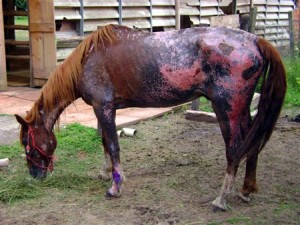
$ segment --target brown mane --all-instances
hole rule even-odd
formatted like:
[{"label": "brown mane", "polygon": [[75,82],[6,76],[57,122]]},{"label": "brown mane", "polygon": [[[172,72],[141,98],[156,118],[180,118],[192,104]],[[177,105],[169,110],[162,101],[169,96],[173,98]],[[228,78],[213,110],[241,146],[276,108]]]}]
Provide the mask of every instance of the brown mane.
[{"label": "brown mane", "polygon": [[110,45],[116,43],[118,39],[115,31],[122,26],[114,25],[107,25],[89,35],[84,39],[64,62],[59,65],[54,71],[49,78],[49,79],[42,89],[39,99],[35,102],[33,106],[25,118],[26,122],[31,123],[35,121],[39,122],[41,120],[40,111],[42,108],[45,114],[50,112],[58,106],[58,104],[64,104],[63,106],[65,107],[71,103],[79,97],[76,89],[78,81],[82,74],[83,63],[90,51],[95,50],[100,50],[109,44]]}]

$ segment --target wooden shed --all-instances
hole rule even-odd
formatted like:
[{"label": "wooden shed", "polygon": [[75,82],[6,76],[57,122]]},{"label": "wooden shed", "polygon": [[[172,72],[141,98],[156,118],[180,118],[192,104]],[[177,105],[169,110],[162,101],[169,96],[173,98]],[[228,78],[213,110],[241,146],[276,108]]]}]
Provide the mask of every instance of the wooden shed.
[{"label": "wooden shed", "polygon": [[[151,32],[178,29],[180,25],[184,28],[192,26],[210,26],[214,22],[213,18],[228,14],[246,14],[250,12],[251,7],[256,6],[258,10],[255,33],[271,41],[277,46],[286,44],[289,40],[288,23],[288,12],[294,9],[294,0],[166,0],[46,0],[28,0],[28,10],[22,11],[17,8],[14,0],[0,0],[0,31],[0,90],[4,90],[8,80],[10,85],[19,85],[42,86],[46,81],[50,73],[55,67],[57,63],[65,59],[83,38],[88,34],[99,27],[108,24],[120,24]],[[16,17],[28,16],[28,24],[16,24]]]}]

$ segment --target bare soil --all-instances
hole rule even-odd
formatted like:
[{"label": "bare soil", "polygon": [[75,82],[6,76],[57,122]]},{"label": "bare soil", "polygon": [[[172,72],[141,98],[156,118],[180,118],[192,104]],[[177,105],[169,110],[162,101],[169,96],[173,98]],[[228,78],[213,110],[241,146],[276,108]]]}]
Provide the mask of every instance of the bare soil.
[{"label": "bare soil", "polygon": [[[71,191],[67,196],[61,194],[59,190],[53,189],[49,194],[37,199],[23,201],[13,204],[6,204],[0,203],[0,224],[136,224],[269,224],[300,224],[300,139],[300,123],[291,122],[286,118],[280,118],[270,140],[260,155],[258,169],[258,182],[260,189],[258,193],[253,195],[250,203],[245,203],[236,198],[236,193],[242,187],[245,162],[241,163],[236,180],[234,190],[228,200],[232,210],[224,212],[213,212],[211,203],[218,194],[222,184],[226,166],[224,145],[219,126],[211,123],[187,121],[182,111],[164,116],[158,119],[142,122],[131,127],[137,129],[137,135],[133,137],[120,137],[121,157],[127,180],[122,198],[110,200],[105,199],[105,189],[109,187],[110,182],[99,181],[100,188],[81,193]],[[100,164],[88,175],[93,178],[97,176]]]}]

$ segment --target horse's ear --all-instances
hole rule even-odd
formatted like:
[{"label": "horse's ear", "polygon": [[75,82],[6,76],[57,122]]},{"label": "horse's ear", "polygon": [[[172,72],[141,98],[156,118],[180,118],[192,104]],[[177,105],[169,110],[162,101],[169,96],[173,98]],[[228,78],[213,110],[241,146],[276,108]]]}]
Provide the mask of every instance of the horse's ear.
[{"label": "horse's ear", "polygon": [[27,127],[28,125],[26,121],[20,116],[16,114],[15,115],[16,119],[23,127]]}]

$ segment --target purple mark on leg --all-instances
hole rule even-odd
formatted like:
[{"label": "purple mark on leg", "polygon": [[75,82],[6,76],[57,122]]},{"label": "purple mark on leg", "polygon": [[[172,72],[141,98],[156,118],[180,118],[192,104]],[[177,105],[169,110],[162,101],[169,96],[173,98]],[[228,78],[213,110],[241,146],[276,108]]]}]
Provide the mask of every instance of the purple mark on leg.
[{"label": "purple mark on leg", "polygon": [[118,171],[114,171],[113,174],[113,180],[114,180],[116,184],[120,184],[122,182],[122,178],[120,174],[119,175]]}]

